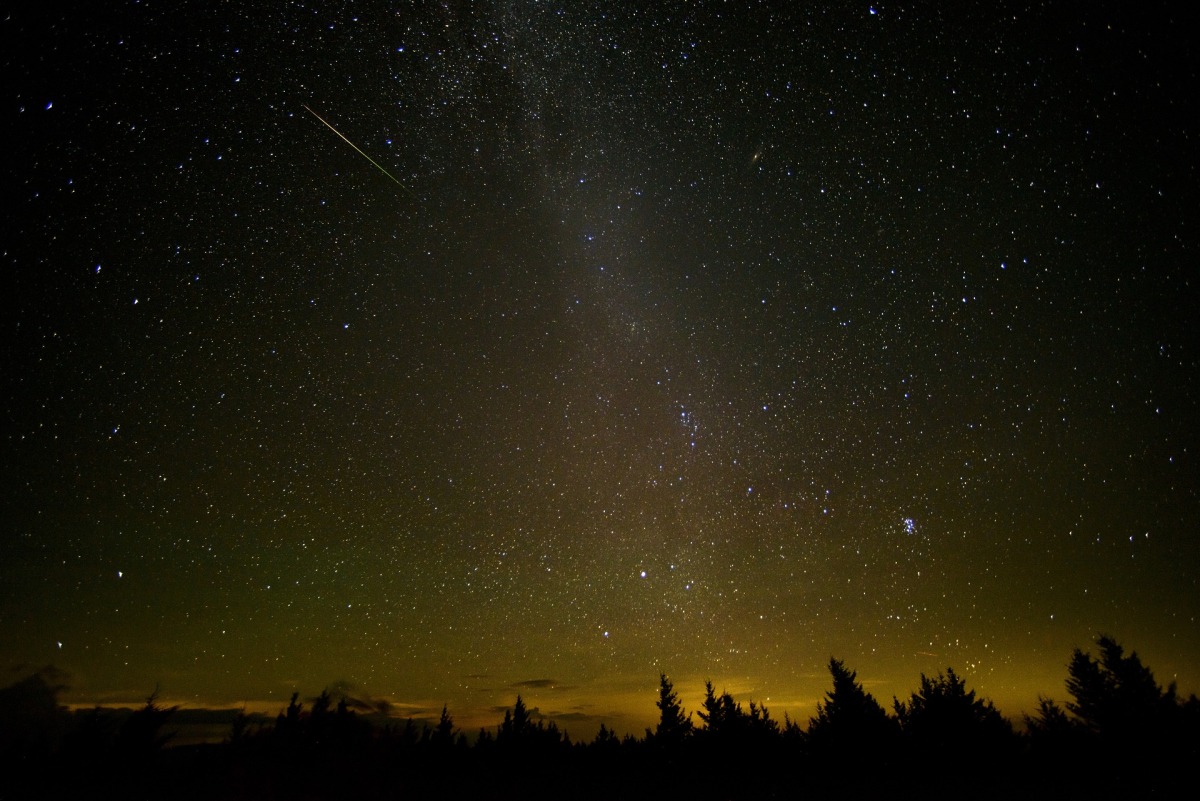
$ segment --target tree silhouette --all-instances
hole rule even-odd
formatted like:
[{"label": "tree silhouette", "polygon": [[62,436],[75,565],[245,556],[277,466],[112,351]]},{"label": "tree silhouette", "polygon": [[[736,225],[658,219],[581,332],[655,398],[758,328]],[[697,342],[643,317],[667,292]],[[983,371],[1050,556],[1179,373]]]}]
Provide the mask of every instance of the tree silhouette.
[{"label": "tree silhouette", "polygon": [[1027,729],[1033,737],[1060,737],[1077,730],[1078,724],[1060,707],[1051,699],[1039,695],[1038,702],[1038,711],[1034,716],[1024,715],[1024,719]]},{"label": "tree silhouette", "polygon": [[710,680],[705,685],[706,692],[699,715],[705,726],[700,732],[706,740],[731,744],[750,745],[756,743],[761,745],[779,738],[780,730],[778,722],[771,718],[769,711],[765,706],[750,700],[748,712],[727,692],[716,695]]},{"label": "tree silhouette", "polygon": [[705,725],[704,733],[710,738],[719,737],[728,738],[734,736],[740,728],[745,713],[729,693],[723,692],[720,696],[716,695],[711,681],[705,681],[705,696],[698,714]]},{"label": "tree silhouette", "polygon": [[1083,765],[1092,734],[1076,719],[1051,699],[1039,695],[1037,711],[1034,715],[1023,715],[1029,743],[1030,769],[1039,773],[1039,785],[1059,788],[1063,794],[1070,792],[1078,793],[1080,788],[1063,780],[1063,774],[1088,775],[1093,773]]},{"label": "tree silhouette", "polygon": [[933,678],[921,675],[920,686],[907,703],[894,700],[896,716],[902,733],[909,742],[920,750],[939,750],[948,755],[962,755],[969,752],[998,755],[1014,744],[1012,725],[997,712],[991,701],[977,698],[974,690],[967,690],[964,682],[950,667],[945,673]]},{"label": "tree silhouette", "polygon": [[610,729],[602,722],[596,736],[592,742],[592,746],[598,749],[609,752],[620,747],[620,741],[614,732]]},{"label": "tree silhouette", "polygon": [[332,698],[328,689],[324,689],[318,697],[313,700],[310,712],[310,720],[319,725],[330,713],[330,709],[332,705]]},{"label": "tree silhouette", "polygon": [[[1116,783],[1130,787],[1158,780],[1158,774],[1150,775],[1148,766],[1158,763],[1193,763],[1200,758],[1200,705],[1193,696],[1183,703],[1179,700],[1174,683],[1163,689],[1158,685],[1151,670],[1142,663],[1135,651],[1125,655],[1124,648],[1108,635],[1100,635],[1096,641],[1099,651],[1098,659],[1075,648],[1068,666],[1067,690],[1071,698],[1065,705],[1091,741],[1086,750],[1101,759]],[[1073,745],[1075,753],[1082,754],[1085,748],[1077,743]]]},{"label": "tree silhouette", "polygon": [[227,741],[230,745],[239,746],[245,743],[248,738],[248,732],[250,719],[246,712],[244,705],[232,721],[230,735]]},{"label": "tree silhouette", "polygon": [[768,708],[763,704],[757,704],[753,701],[749,701],[749,712],[746,718],[746,726],[749,737],[760,742],[775,739],[780,733],[780,728],[778,722],[771,718]]},{"label": "tree silhouette", "polygon": [[781,736],[784,742],[793,747],[797,747],[805,742],[806,734],[804,730],[796,720],[792,719],[785,712],[784,723],[781,730]]},{"label": "tree silhouette", "polygon": [[[805,731],[788,716],[782,728],[756,701],[740,703],[708,682],[695,726],[666,675],[661,673],[657,698],[658,724],[641,739],[601,726],[593,742],[577,744],[519,696],[498,727],[485,727],[472,747],[456,729],[447,704],[436,721],[376,727],[352,710],[353,701],[322,692],[306,710],[295,693],[273,727],[251,727],[243,709],[224,743],[166,748],[171,734],[164,729],[174,710],[161,707],[154,693],[140,710],[67,714],[56,704],[57,689],[44,677],[0,689],[0,733],[10,745],[28,740],[10,724],[35,729],[47,715],[59,716],[70,729],[55,750],[0,749],[0,795],[7,799],[101,796],[160,797],[181,793],[189,798],[362,798],[429,797],[713,799],[845,796],[954,797],[1030,795],[1044,798],[1146,796],[1175,787],[1187,778],[1179,767],[1200,761],[1200,702],[1193,696],[1181,703],[1173,686],[1163,690],[1137,656],[1103,636],[1096,659],[1076,649],[1068,668],[1069,702],[1062,706],[1043,696],[1025,721],[1029,736],[1020,742],[990,701],[978,697],[952,669],[933,677],[921,675],[919,687],[889,716],[841,659],[828,661],[832,683]],[[32,790],[14,792],[24,781]]]},{"label": "tree silhouette", "polygon": [[52,666],[47,666],[7,687],[0,689],[0,752],[12,755],[46,752],[53,748],[65,729],[67,722],[66,709],[59,704],[58,696],[66,689],[64,674]]},{"label": "tree silhouette", "polygon": [[497,738],[498,742],[526,740],[534,729],[526,706],[522,697],[518,694],[512,711],[506,710],[503,721],[500,726]]},{"label": "tree silhouette", "polygon": [[512,710],[506,710],[504,718],[498,729],[496,740],[497,745],[505,748],[529,751],[549,750],[561,746],[570,746],[570,739],[560,731],[555,723],[540,720],[535,723],[522,697],[518,695]]},{"label": "tree silhouette", "polygon": [[177,710],[177,706],[166,708],[159,706],[157,702],[158,693],[157,688],[147,699],[145,706],[131,714],[122,724],[118,731],[116,743],[118,753],[131,758],[148,758],[158,753],[174,735],[174,732],[162,733],[162,728]]},{"label": "tree silhouette", "polygon": [[895,723],[873,696],[869,694],[857,680],[856,672],[847,668],[841,660],[830,658],[829,668],[833,681],[833,688],[818,705],[816,717],[811,718],[807,735],[808,744],[815,753],[845,757],[857,754],[865,758],[876,758],[889,746],[897,731]]},{"label": "tree silhouette", "polygon": [[490,729],[482,726],[477,735],[475,743],[477,750],[486,750],[495,744],[495,738]]},{"label": "tree silhouette", "polygon": [[1072,698],[1066,706],[1089,730],[1104,737],[1136,738],[1145,736],[1164,721],[1164,712],[1177,705],[1174,685],[1164,692],[1156,682],[1150,669],[1143,665],[1135,651],[1125,656],[1124,650],[1113,638],[1102,634],[1097,641],[1101,656],[1096,660],[1076,647],[1068,667],[1067,689]]},{"label": "tree silhouette", "polygon": [[454,741],[454,728],[453,719],[448,712],[448,707],[444,704],[439,721],[433,732],[432,738],[433,742],[444,747],[451,745]]},{"label": "tree silhouette", "polygon": [[693,726],[690,715],[685,715],[681,702],[671,682],[665,674],[660,674],[659,700],[655,703],[660,712],[660,719],[652,735],[653,741],[665,747],[678,747],[692,734]]},{"label": "tree silhouette", "polygon": [[[1032,765],[1042,773],[1048,786],[1056,785],[1070,792],[1107,796],[1152,794],[1153,789],[1174,786],[1180,779],[1165,766],[1194,763],[1200,756],[1200,716],[1188,715],[1193,703],[1179,703],[1174,684],[1163,690],[1135,652],[1127,654],[1112,636],[1100,635],[1096,641],[1099,653],[1097,659],[1076,647],[1069,662],[1066,686],[1069,696],[1064,709],[1054,702],[1040,696],[1037,713],[1026,718]],[[1075,777],[1068,783],[1063,776]]]},{"label": "tree silhouette", "polygon": [[288,706],[285,712],[281,712],[276,719],[275,733],[280,736],[291,737],[298,736],[301,723],[301,717],[303,706],[298,700],[299,692],[293,692]]}]

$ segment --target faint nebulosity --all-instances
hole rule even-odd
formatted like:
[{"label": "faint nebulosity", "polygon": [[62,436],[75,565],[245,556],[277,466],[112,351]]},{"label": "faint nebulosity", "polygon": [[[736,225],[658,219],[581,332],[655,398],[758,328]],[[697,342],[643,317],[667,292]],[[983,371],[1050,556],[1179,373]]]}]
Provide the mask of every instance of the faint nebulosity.
[{"label": "faint nebulosity", "polygon": [[0,483],[0,655],[8,666],[53,664],[71,675],[71,700],[85,704],[162,696],[192,705],[266,703],[340,683],[410,713],[490,723],[515,695],[572,731],[641,731],[665,670],[694,710],[705,680],[805,721],[826,689],[829,657],[843,659],[885,701],[950,665],[1012,717],[1061,692],[1066,654],[1110,631],[1186,692],[1200,686],[1197,305],[1197,50],[1170,4],[564,3],[57,3],[9,11],[2,22],[6,125]]}]

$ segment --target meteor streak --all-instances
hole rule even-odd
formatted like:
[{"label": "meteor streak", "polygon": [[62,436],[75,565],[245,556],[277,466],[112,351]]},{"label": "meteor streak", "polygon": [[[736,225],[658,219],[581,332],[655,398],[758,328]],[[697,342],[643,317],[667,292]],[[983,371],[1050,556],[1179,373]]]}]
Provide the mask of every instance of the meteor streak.
[{"label": "meteor streak", "polygon": [[418,199],[415,194],[378,163],[341,133],[332,125],[309,107],[302,104],[303,108],[315,117],[373,165],[415,199]]}]

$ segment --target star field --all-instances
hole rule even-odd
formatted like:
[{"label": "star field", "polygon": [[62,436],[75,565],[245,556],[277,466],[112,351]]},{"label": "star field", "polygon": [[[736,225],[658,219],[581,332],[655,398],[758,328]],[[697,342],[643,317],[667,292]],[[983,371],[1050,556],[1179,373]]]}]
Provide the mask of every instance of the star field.
[{"label": "star field", "polygon": [[588,738],[601,721],[634,732],[651,718],[659,671],[668,672],[692,709],[706,679],[806,720],[825,688],[829,655],[844,659],[885,700],[950,664],[1010,716],[1061,690],[1069,652],[1110,631],[1188,693],[1200,685],[1196,440],[1197,56],[1168,6],[995,4],[933,8],[897,4],[295,3],[280,5],[129,2],[14,10],[3,20],[6,130],[0,541],[0,652],[6,665],[52,663],[70,672],[73,702],[138,700],[154,689],[190,705],[256,702],[275,710],[292,694],[343,682],[419,716],[449,705],[461,723],[489,724],[514,694]]}]

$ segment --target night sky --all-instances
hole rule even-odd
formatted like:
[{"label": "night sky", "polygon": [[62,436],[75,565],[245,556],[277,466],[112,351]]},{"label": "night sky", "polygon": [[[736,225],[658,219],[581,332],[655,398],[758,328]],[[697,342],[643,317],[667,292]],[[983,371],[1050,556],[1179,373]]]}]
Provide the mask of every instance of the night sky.
[{"label": "night sky", "polygon": [[3,17],[4,213],[0,310],[0,684],[50,663],[70,673],[69,703],[136,703],[156,688],[167,702],[275,709],[330,685],[420,718],[448,706],[461,726],[493,725],[517,694],[579,738],[651,723],[660,670],[694,710],[705,681],[805,722],[830,682],[824,664],[837,655],[886,703],[948,665],[1012,717],[1062,690],[1071,651],[1108,632],[1184,692],[1200,691],[1200,377],[1195,330],[1200,298],[1200,83],[1193,35],[1164,3],[179,3],[24,3]]}]

